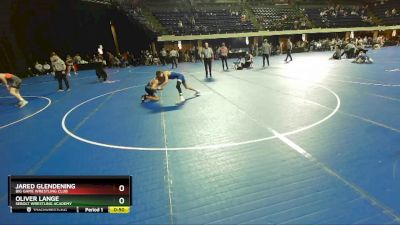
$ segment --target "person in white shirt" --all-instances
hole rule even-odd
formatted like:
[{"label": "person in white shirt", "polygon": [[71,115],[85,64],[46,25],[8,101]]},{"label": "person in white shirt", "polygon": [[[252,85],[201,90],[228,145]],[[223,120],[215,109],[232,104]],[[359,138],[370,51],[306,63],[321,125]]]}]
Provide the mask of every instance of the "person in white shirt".
[{"label": "person in white shirt", "polygon": [[51,67],[46,61],[43,65],[44,72],[47,74],[49,74],[49,73],[51,69]]},{"label": "person in white shirt", "polygon": [[177,67],[177,62],[179,55],[179,53],[174,49],[173,48],[170,52],[170,55],[172,67],[171,69],[174,69],[174,65],[176,69]]},{"label": "person in white shirt", "polygon": [[34,67],[36,71],[38,74],[38,75],[42,75],[44,71],[43,69],[43,65],[38,62],[36,62]]},{"label": "person in white shirt", "polygon": [[204,45],[204,48],[202,49],[201,56],[204,62],[205,69],[206,75],[206,77],[207,79],[209,74],[211,79],[212,77],[212,71],[211,73],[212,65],[212,60],[214,56],[214,54],[212,48],[209,47],[207,41]]}]

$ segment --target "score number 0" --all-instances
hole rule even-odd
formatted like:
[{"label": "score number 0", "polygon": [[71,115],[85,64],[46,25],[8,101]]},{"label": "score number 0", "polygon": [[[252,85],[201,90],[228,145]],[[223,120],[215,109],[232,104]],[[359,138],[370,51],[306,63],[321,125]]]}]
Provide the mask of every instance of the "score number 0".
[{"label": "score number 0", "polygon": [[[125,190],[125,186],[124,185],[120,185],[118,188],[118,189],[120,192],[124,192]],[[118,200],[121,205],[123,205],[125,203],[125,199],[122,197],[120,197],[119,200]]]}]

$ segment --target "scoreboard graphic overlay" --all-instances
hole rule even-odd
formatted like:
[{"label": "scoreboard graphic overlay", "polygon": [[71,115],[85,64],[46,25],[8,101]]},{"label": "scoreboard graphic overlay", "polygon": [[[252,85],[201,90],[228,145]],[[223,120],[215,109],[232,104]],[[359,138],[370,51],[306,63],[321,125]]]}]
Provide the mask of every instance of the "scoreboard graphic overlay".
[{"label": "scoreboard graphic overlay", "polygon": [[132,202],[131,189],[132,191],[131,180],[131,176],[8,176],[8,194],[8,204],[12,213],[129,213]]}]

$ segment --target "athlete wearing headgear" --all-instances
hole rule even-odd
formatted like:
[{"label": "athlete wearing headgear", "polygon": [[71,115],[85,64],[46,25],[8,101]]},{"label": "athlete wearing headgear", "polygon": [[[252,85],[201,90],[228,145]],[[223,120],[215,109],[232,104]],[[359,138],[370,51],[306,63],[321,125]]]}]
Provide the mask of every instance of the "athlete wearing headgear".
[{"label": "athlete wearing headgear", "polygon": [[159,80],[162,80],[161,75],[155,75],[157,76],[150,81],[148,83],[145,87],[145,90],[146,94],[144,95],[142,95],[141,100],[143,104],[146,100],[158,101],[160,98],[156,94],[158,87],[161,83],[160,84]]}]

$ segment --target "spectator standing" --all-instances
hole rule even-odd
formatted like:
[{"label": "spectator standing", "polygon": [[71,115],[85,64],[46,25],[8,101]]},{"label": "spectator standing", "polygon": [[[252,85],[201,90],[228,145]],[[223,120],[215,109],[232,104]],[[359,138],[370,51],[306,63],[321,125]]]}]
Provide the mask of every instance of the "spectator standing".
[{"label": "spectator standing", "polygon": [[222,63],[223,70],[225,70],[225,66],[226,66],[226,70],[230,69],[228,67],[227,61],[228,55],[228,51],[229,53],[227,46],[226,48],[225,43],[222,43],[221,46],[218,51],[221,59]]},{"label": "spectator standing", "polygon": [[263,67],[265,67],[265,59],[267,60],[267,64],[268,66],[270,65],[269,62],[269,58],[271,54],[271,45],[269,44],[267,39],[264,39],[264,41],[262,45],[263,62]]},{"label": "spectator standing", "polygon": [[73,60],[71,56],[69,55],[67,55],[66,60],[65,62],[67,67],[66,72],[67,70],[67,75],[70,76],[71,69],[74,69],[74,74],[76,75],[77,73],[73,64]]},{"label": "spectator standing", "polygon": [[197,48],[197,53],[196,51],[197,54],[196,59],[197,57],[196,61],[197,63],[197,60],[201,60],[202,56],[201,58],[202,54],[202,51],[203,49],[201,45],[200,44]]},{"label": "spectator standing", "polygon": [[190,51],[191,61],[194,62],[196,61],[196,50],[195,46],[192,46],[191,50]]}]

